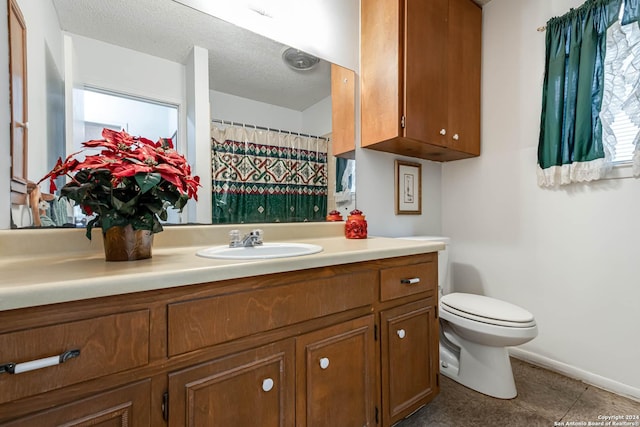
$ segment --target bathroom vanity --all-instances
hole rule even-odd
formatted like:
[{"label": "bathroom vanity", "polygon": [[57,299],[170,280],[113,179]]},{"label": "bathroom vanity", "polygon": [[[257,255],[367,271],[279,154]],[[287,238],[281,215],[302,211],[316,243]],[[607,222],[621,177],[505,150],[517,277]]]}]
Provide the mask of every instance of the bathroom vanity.
[{"label": "bathroom vanity", "polygon": [[[23,363],[66,354],[65,362],[20,373],[0,372],[0,424],[4,426],[90,425],[175,426],[220,426],[391,425],[431,400],[438,392],[437,251],[444,247],[441,243],[375,238],[349,241],[342,236],[343,223],[312,225],[302,234],[288,234],[276,229],[279,238],[322,245],[322,253],[287,259],[244,261],[206,259],[194,256],[197,250],[227,234],[225,227],[181,227],[157,235],[152,260],[106,264],[99,251],[99,241],[91,243],[93,253],[40,254],[3,256],[0,289],[0,364],[5,370],[32,367]],[[82,230],[53,230],[52,241],[60,241],[61,233],[85,234]],[[14,238],[1,231],[2,252]],[[64,236],[80,245],[76,235]]]}]

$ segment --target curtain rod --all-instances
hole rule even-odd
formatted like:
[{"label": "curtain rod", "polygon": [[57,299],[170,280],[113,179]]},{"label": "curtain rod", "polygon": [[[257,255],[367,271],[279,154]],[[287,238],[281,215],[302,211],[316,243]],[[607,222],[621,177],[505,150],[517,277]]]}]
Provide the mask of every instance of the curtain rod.
[{"label": "curtain rod", "polygon": [[538,33],[539,32],[543,32],[546,31],[546,24],[545,26],[541,26],[537,28]]},{"label": "curtain rod", "polygon": [[259,126],[251,124],[248,124],[231,121],[227,121],[222,119],[212,119],[212,123],[219,123],[223,125],[228,125],[237,126],[248,127],[261,130],[273,131],[274,132],[283,133],[305,137],[310,138],[320,139],[325,141],[329,141],[329,138],[312,135],[306,134],[290,131],[278,129]]}]

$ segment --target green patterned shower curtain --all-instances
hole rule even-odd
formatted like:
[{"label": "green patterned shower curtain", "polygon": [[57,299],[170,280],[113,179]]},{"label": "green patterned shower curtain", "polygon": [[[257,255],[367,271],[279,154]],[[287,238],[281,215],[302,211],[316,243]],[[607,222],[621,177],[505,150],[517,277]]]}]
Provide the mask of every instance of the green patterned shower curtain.
[{"label": "green patterned shower curtain", "polygon": [[239,126],[222,126],[212,125],[212,185],[213,223],[256,223],[322,221],[326,217],[328,188],[327,173],[327,141],[323,139]]}]

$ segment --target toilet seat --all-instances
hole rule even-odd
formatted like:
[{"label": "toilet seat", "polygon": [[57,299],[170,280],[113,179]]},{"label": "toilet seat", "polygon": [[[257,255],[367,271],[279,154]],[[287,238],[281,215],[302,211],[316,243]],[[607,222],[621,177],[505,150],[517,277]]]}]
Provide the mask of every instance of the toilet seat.
[{"label": "toilet seat", "polygon": [[458,316],[471,320],[505,327],[524,328],[528,328],[536,325],[533,315],[525,309],[510,303],[481,295],[462,293],[452,293],[446,295],[441,298],[440,305],[441,309]]}]

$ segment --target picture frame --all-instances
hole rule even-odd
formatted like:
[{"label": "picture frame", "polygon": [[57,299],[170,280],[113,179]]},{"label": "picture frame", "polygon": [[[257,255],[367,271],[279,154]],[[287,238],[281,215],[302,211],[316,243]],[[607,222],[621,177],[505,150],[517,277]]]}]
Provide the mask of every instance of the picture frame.
[{"label": "picture frame", "polygon": [[418,163],[407,162],[400,160],[395,160],[395,211],[396,215],[410,214],[417,215],[422,214],[422,200],[421,171],[422,165]]}]

